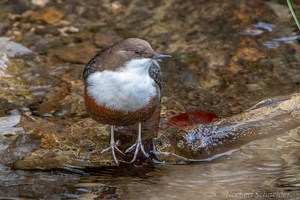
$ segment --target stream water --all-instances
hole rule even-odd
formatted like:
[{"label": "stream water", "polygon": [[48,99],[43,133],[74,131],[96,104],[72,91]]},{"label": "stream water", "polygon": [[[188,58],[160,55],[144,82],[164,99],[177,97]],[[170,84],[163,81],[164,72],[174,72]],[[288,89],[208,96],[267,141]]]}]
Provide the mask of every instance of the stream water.
[{"label": "stream water", "polygon": [[[299,91],[300,71],[299,62],[300,58],[299,37],[286,5],[280,1],[242,1],[238,0],[218,1],[191,0],[153,1],[147,3],[141,0],[126,1],[92,0],[83,1],[75,0],[33,0],[25,2],[20,0],[8,1],[0,0],[0,151],[5,148],[8,140],[15,137],[16,133],[31,133],[38,129],[45,129],[56,126],[54,130],[65,135],[68,130],[62,127],[74,127],[79,130],[83,129],[82,122],[88,118],[83,105],[81,76],[84,65],[98,49],[106,47],[126,37],[140,37],[146,39],[160,52],[173,54],[173,59],[162,64],[162,69],[164,80],[161,119],[161,130],[166,129],[166,123],[173,115],[190,110],[207,110],[223,117],[242,112],[261,100],[275,96],[291,94]],[[41,198],[46,199],[171,199],[300,199],[300,130],[296,129],[282,135],[252,142],[243,146],[232,153],[211,161],[184,165],[159,164],[152,168],[137,166],[129,169],[105,168],[84,170],[66,166],[65,171],[57,170],[13,170],[0,164],[0,199],[20,198],[29,199]],[[51,148],[51,144],[44,144],[47,148]],[[298,2],[296,10],[300,11]]]},{"label": "stream water", "polygon": [[239,151],[232,154],[210,162],[199,163],[192,165],[178,165],[174,166],[168,165],[157,165],[154,170],[145,174],[119,174],[113,171],[92,173],[92,175],[82,177],[77,189],[82,191],[86,191],[85,195],[91,195],[93,190],[95,195],[95,188],[99,188],[99,183],[104,183],[114,188],[107,193],[107,197],[117,197],[121,199],[224,199],[299,199],[299,188],[300,184],[299,175],[299,158],[298,154],[300,149],[299,142],[293,140],[290,135],[285,135],[278,138],[270,138],[255,142],[246,145]]}]

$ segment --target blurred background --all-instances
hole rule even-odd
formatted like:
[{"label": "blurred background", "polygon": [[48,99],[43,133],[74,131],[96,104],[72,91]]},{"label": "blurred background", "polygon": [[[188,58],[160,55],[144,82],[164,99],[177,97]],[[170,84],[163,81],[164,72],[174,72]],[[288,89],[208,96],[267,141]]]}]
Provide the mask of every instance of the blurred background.
[{"label": "blurred background", "polygon": [[[83,68],[98,50],[109,46],[125,38],[136,37],[145,39],[159,52],[171,54],[173,58],[161,64],[164,81],[161,116],[161,130],[165,128],[165,124],[172,116],[191,110],[204,110],[214,113],[221,118],[242,112],[262,100],[281,95],[286,95],[299,92],[300,70],[299,62],[300,58],[299,34],[285,1],[275,0],[229,0],[225,1],[183,0],[154,1],[132,0],[116,1],[108,0],[0,0],[0,133],[1,149],[5,149],[8,140],[20,132],[39,134],[38,130],[50,130],[58,134],[84,134],[83,129],[96,132],[104,128],[90,121],[84,107],[83,95],[83,85],[81,79]],[[273,199],[281,199],[279,195],[287,195],[287,199],[299,199],[300,180],[299,173],[299,133],[292,132],[282,136],[254,142],[244,146],[238,153],[207,163],[189,166],[159,166],[154,171],[126,174],[111,170],[68,173],[60,171],[49,172],[41,171],[14,171],[3,166],[1,170],[0,197],[94,199],[183,199],[239,199],[250,193],[252,199],[258,194],[278,195]],[[48,134],[48,142],[43,143],[45,149],[56,146],[55,134]],[[296,13],[300,13],[300,1],[292,1]],[[80,145],[89,146],[93,138]],[[26,168],[35,168],[36,162]],[[77,137],[76,143],[83,140]]]}]

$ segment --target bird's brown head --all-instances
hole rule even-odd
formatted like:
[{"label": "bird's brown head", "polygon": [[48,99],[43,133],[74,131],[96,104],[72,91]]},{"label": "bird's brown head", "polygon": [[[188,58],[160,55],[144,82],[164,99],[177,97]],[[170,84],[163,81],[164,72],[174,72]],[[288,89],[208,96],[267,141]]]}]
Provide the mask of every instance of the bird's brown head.
[{"label": "bird's brown head", "polygon": [[160,54],[154,51],[151,46],[147,41],[137,38],[130,38],[125,40],[124,40],[116,44],[110,48],[109,52],[107,52],[106,56],[103,61],[104,61],[106,65],[110,65],[110,68],[120,67],[124,66],[124,64],[132,60],[145,59],[152,59],[154,60],[171,57],[167,55]]},{"label": "bird's brown head", "polygon": [[119,56],[125,59],[131,60],[132,59],[151,58],[154,56],[155,52],[147,41],[141,39],[135,38],[130,38],[117,43],[112,49],[112,51],[116,51],[113,53],[115,53]]}]

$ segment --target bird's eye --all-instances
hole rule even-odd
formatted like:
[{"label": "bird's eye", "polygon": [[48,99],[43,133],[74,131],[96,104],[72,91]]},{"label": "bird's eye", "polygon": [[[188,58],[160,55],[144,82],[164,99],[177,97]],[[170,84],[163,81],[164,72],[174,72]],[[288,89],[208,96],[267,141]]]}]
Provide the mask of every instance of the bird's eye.
[{"label": "bird's eye", "polygon": [[134,52],[134,54],[139,56],[141,53],[141,51],[137,49],[136,49],[132,52]]}]

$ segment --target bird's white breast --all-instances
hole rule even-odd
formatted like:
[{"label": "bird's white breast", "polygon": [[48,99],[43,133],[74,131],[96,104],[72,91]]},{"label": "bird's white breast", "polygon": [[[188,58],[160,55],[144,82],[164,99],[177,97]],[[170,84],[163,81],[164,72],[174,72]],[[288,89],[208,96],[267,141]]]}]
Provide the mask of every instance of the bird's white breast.
[{"label": "bird's white breast", "polygon": [[[96,72],[90,75],[87,80],[88,85],[87,90],[88,95],[92,96],[98,105],[103,105],[111,109],[125,111],[133,111],[137,110],[146,106],[149,102],[156,94],[156,90],[155,86],[154,81],[148,74],[149,65],[150,60],[148,59],[144,61],[140,60],[136,60],[132,62],[127,63],[125,68],[121,71],[111,71],[105,70],[101,72]],[[140,64],[144,64],[145,69],[143,69],[143,66],[137,68],[137,65],[142,65]]]}]

